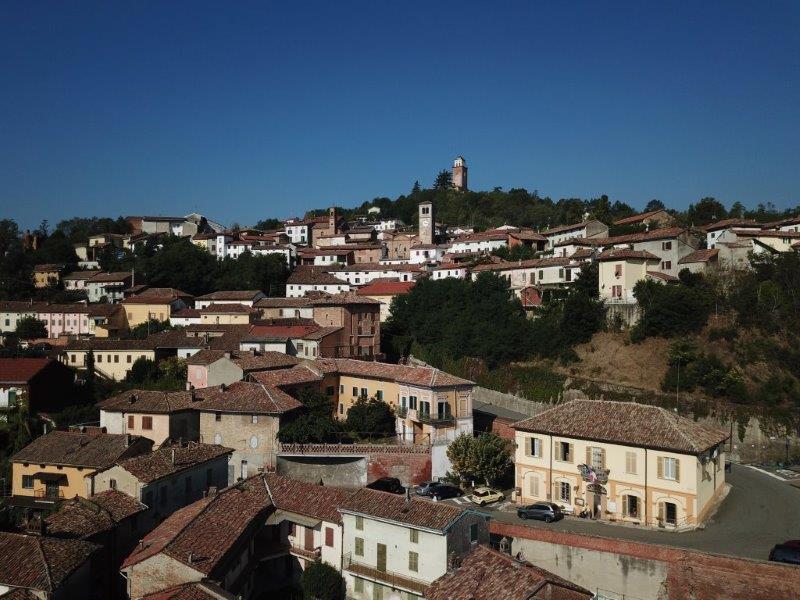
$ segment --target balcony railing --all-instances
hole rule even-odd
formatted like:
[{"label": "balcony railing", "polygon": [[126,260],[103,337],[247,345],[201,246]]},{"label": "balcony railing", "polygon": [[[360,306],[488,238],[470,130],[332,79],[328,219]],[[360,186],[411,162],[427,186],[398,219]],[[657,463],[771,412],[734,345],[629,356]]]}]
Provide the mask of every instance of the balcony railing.
[{"label": "balcony railing", "polygon": [[350,553],[346,553],[343,557],[342,569],[356,574],[388,585],[395,588],[400,588],[422,594],[426,592],[430,584],[422,580],[402,575],[398,573],[386,570],[380,570],[376,567],[368,565],[360,561]]},{"label": "balcony railing", "polygon": [[290,546],[290,554],[303,558],[311,560],[318,560],[321,556],[321,547],[311,548],[313,549],[307,549],[302,547]]},{"label": "balcony railing", "polygon": [[416,420],[420,422],[435,425],[444,425],[453,424],[455,421],[455,417],[451,412],[435,413],[425,413],[417,412]]},{"label": "balcony railing", "polygon": [[54,490],[39,489],[34,492],[34,496],[37,501],[52,502],[56,502],[65,499],[64,492],[60,489],[56,491]]}]

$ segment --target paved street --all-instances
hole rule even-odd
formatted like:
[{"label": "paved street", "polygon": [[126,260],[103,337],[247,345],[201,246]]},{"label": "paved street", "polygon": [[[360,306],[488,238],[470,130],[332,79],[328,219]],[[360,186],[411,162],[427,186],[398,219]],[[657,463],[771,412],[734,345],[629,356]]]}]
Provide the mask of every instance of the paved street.
[{"label": "paved street", "polygon": [[547,524],[537,521],[521,521],[510,506],[486,508],[496,520],[536,527],[547,527],[575,533],[597,535],[636,541],[674,546],[703,551],[766,560],[772,545],[790,539],[800,539],[800,489],[768,475],[745,466],[733,465],[732,473],[728,473],[728,481],[732,486],[729,495],[704,530],[681,532],[630,527],[569,517],[557,523]]}]

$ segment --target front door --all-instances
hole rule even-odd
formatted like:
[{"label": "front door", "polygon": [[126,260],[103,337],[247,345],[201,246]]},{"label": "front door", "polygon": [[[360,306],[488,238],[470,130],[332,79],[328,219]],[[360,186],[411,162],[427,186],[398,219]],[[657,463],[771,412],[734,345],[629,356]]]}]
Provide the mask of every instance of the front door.
[{"label": "front door", "polygon": [[596,492],[593,495],[593,505],[592,503],[593,511],[592,513],[594,518],[601,518],[602,514],[602,495]]},{"label": "front door", "polygon": [[386,554],[387,550],[386,545],[378,543],[377,546],[377,570],[381,572],[385,572],[386,570],[387,555]]}]

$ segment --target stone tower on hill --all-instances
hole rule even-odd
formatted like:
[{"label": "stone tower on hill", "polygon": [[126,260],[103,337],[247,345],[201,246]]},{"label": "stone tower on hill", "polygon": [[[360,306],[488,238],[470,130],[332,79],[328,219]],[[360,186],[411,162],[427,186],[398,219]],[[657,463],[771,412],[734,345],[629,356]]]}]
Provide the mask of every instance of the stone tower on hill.
[{"label": "stone tower on hill", "polygon": [[461,191],[468,191],[468,170],[465,159],[461,156],[458,156],[454,161],[452,177],[452,184],[454,189]]},{"label": "stone tower on hill", "polygon": [[419,215],[418,213],[419,221],[418,236],[422,244],[430,245],[434,243],[435,233],[435,218],[434,214],[433,203],[429,201],[425,201],[420,203],[418,207]]}]

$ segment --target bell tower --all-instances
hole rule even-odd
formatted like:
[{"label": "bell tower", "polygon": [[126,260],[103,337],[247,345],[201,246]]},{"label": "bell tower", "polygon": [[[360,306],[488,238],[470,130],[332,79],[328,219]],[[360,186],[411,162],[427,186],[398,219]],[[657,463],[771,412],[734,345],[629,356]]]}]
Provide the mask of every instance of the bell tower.
[{"label": "bell tower", "polygon": [[433,203],[429,201],[425,201],[420,203],[418,207],[419,227],[418,232],[418,236],[422,244],[430,245],[434,244],[435,232],[435,221]]},{"label": "bell tower", "polygon": [[468,178],[468,170],[465,159],[462,156],[458,156],[454,161],[452,176],[452,185],[454,189],[461,191],[467,191],[468,187],[467,176]]}]

